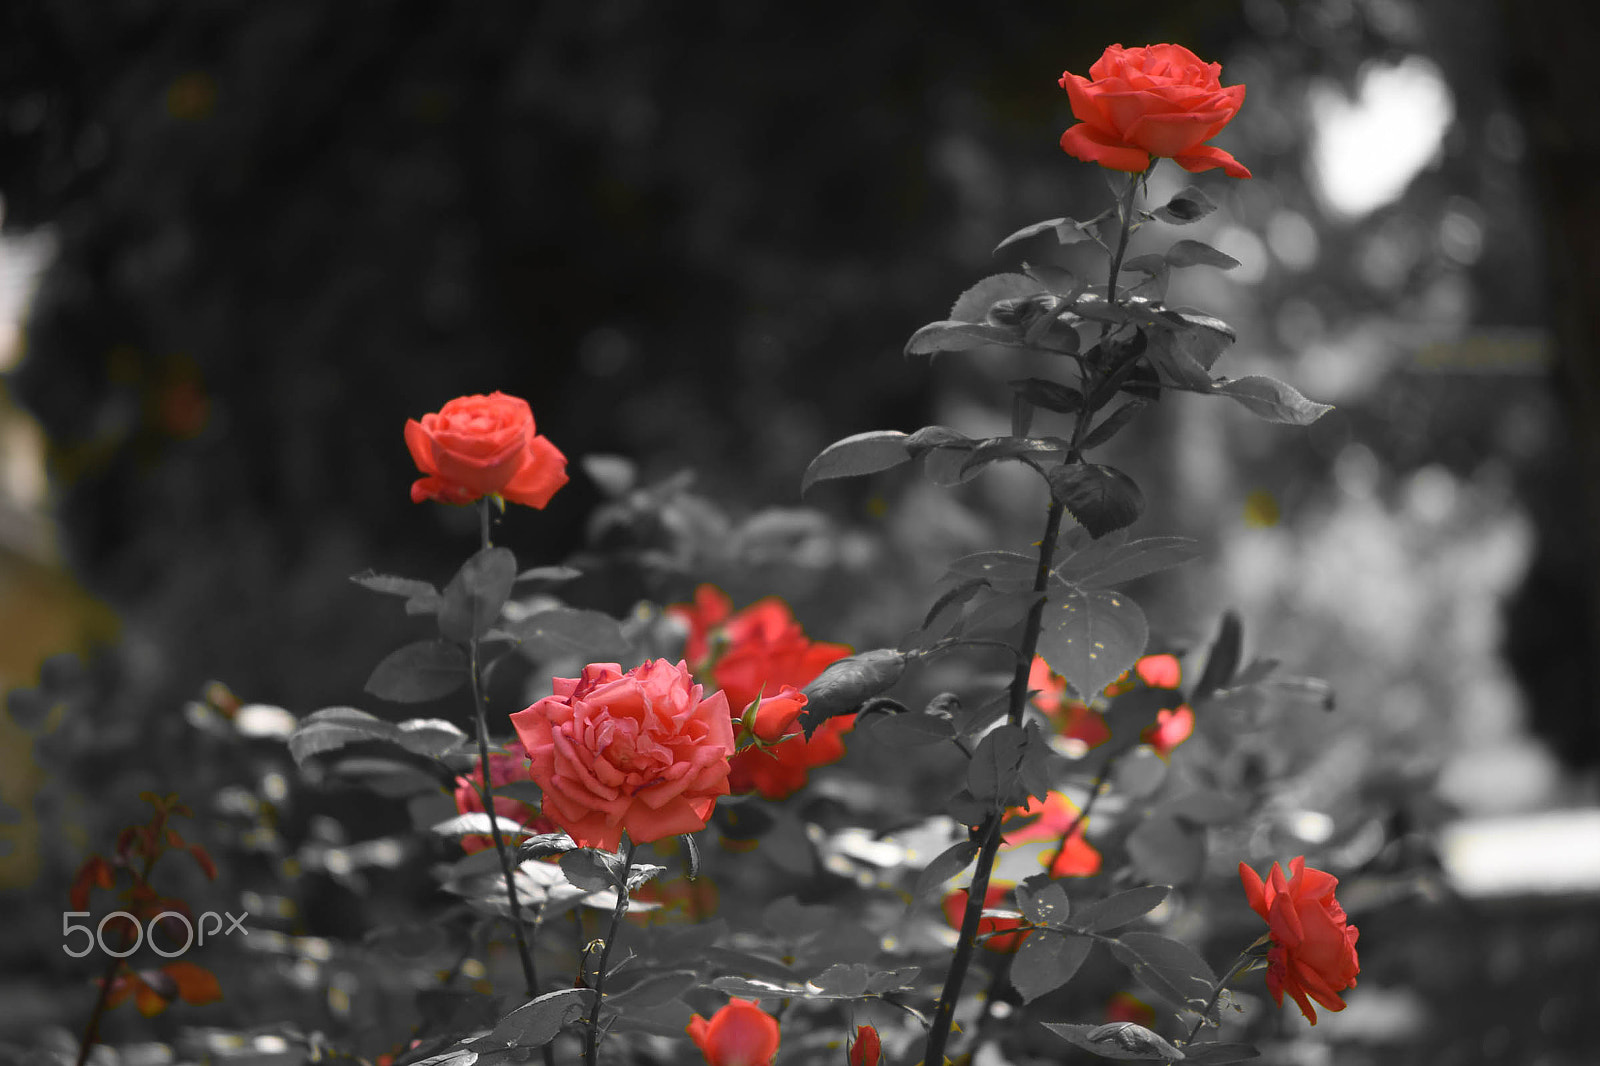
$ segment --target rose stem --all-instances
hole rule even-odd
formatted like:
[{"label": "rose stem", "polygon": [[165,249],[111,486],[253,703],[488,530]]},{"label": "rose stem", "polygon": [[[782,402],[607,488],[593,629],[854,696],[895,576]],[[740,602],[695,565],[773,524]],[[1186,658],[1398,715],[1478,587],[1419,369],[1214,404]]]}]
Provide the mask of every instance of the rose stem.
[{"label": "rose stem", "polygon": [[[956,1003],[975,947],[974,939],[983,908],[995,857],[1001,842],[1000,824],[1004,811],[997,808],[988,814],[981,829],[982,839],[977,868],[970,886],[959,938],[948,976],[931,1024],[923,1062],[932,1066],[942,1066]],[[1010,689],[1009,722],[1020,727],[1028,690],[1027,681],[1042,625],[1044,602],[1041,598],[1028,613],[1016,669]],[[1036,592],[1045,592],[1064,510],[1060,502],[1052,498],[1044,534],[1039,545],[1039,559],[1034,586]]]},{"label": "rose stem", "polygon": [[[475,624],[469,642],[471,691],[475,715],[479,762],[477,787],[490,820],[490,834],[496,850],[508,896],[512,926],[524,978],[526,995],[530,1000],[539,996],[536,965],[524,931],[513,868],[494,805],[490,766],[486,704],[481,691],[477,635]],[[489,499],[485,496],[479,502],[481,540],[483,550],[491,547],[489,531]],[[553,1051],[547,1043],[544,1048],[544,1056],[547,1066],[553,1066]]]},{"label": "rose stem", "polygon": [[1185,1046],[1192,1044],[1210,1012],[1219,999],[1224,988],[1256,960],[1248,951],[1241,954],[1227,973],[1219,980],[1184,1041]]},{"label": "rose stem", "polygon": [[595,998],[588,1029],[585,1056],[585,1066],[597,1066],[598,1060],[599,1025],[604,986],[609,957],[616,937],[619,924],[628,907],[628,882],[634,857],[635,845],[630,837],[623,852],[624,864],[617,891],[617,899],[602,949],[594,984]]}]

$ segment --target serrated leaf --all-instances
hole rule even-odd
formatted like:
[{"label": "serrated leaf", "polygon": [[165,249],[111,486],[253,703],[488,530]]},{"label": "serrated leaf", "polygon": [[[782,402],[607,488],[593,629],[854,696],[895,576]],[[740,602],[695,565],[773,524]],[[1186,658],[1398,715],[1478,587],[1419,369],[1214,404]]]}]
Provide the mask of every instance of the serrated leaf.
[{"label": "serrated leaf", "polygon": [[967,602],[982,589],[988,587],[988,580],[979,576],[964,579],[940,595],[930,607],[919,630],[927,634],[942,635],[949,630]]},{"label": "serrated leaf", "polygon": [[1144,510],[1144,496],[1138,486],[1129,476],[1114,468],[1098,464],[1074,463],[1053,468],[1049,473],[1048,478],[1053,498],[1063,506],[1071,517],[1095,538],[1132,524]]},{"label": "serrated leaf", "polygon": [[[538,834],[523,841],[519,847],[519,853],[524,858],[540,858],[555,854],[562,854],[576,849],[578,845],[564,832]],[[506,793],[504,789],[495,789],[497,797]]]},{"label": "serrated leaf", "polygon": [[1082,409],[1085,399],[1079,390],[1048,379],[1031,377],[1009,381],[1010,385],[1019,396],[1038,407],[1061,413],[1072,413]]},{"label": "serrated leaf", "polygon": [[1156,313],[1157,332],[1164,333],[1169,337],[1170,343],[1201,366],[1205,371],[1210,371],[1219,355],[1236,341],[1236,333],[1227,322],[1205,313],[1181,308],[1163,308]]},{"label": "serrated leaf", "polygon": [[1023,227],[1002,240],[995,248],[993,254],[999,254],[1002,250],[1048,232],[1053,232],[1058,242],[1062,244],[1075,243],[1085,238],[1078,223],[1070,217],[1061,217],[1037,222]]},{"label": "serrated leaf", "polygon": [[287,741],[290,753],[297,763],[302,763],[310,756],[340,748],[351,743],[366,741],[382,741],[398,743],[398,727],[355,708],[339,706],[326,708],[314,712],[296,726]]},{"label": "serrated leaf", "polygon": [[962,465],[962,472],[976,469],[997,461],[1030,458],[1047,458],[1064,453],[1069,447],[1067,442],[1052,438],[1030,438],[1006,436],[989,438],[976,442]]},{"label": "serrated leaf", "polygon": [[729,975],[715,978],[710,983],[711,988],[736,996],[754,999],[811,998],[830,998],[812,992],[803,985],[792,983],[782,983],[756,978]]},{"label": "serrated leaf", "polygon": [[1314,402],[1309,400],[1288,384],[1266,376],[1247,376],[1242,378],[1216,383],[1213,387],[1214,392],[1229,397],[1264,419],[1278,423],[1302,426],[1309,425],[1333,408],[1329,405]]},{"label": "serrated leaf", "polygon": [[1230,686],[1240,663],[1242,652],[1242,628],[1237,612],[1227,610],[1221,620],[1218,633],[1209,650],[1205,666],[1193,689],[1192,700],[1195,705],[1201,705],[1213,694]]},{"label": "serrated leaf", "polygon": [[1242,1043],[1204,1043],[1187,1045],[1186,1050],[1186,1061],[1194,1066],[1223,1066],[1227,1064],[1251,1060],[1260,1056],[1260,1051],[1251,1045]]},{"label": "serrated leaf", "polygon": [[904,672],[908,654],[896,649],[876,649],[835,661],[801,690],[807,699],[806,711],[800,720],[808,740],[819,725],[829,717],[850,712],[866,700],[890,689]]},{"label": "serrated leaf", "polygon": [[1151,537],[1127,542],[1102,555],[1091,558],[1087,556],[1069,558],[1055,572],[1066,584],[1089,588],[1105,588],[1118,585],[1192,561],[1200,555],[1198,543],[1186,537]]},{"label": "serrated leaf", "polygon": [[409,599],[437,600],[439,592],[432,584],[421,580],[392,575],[376,573],[370,569],[359,574],[350,576],[351,581],[367,589],[384,594],[399,596]]},{"label": "serrated leaf", "polygon": [[1037,931],[1024,939],[1011,963],[1010,980],[1026,1004],[1064,985],[1074,976],[1090,952],[1093,943],[1089,938]]},{"label": "serrated leaf", "polygon": [[904,351],[906,356],[968,351],[995,345],[1018,348],[1023,345],[1020,332],[1014,328],[981,323],[942,320],[930,323],[916,331],[907,342]]},{"label": "serrated leaf", "polygon": [[633,654],[631,644],[619,622],[603,612],[567,607],[555,607],[531,615],[510,627],[526,651],[538,658],[578,658],[588,663],[623,662]]},{"label": "serrated leaf", "polygon": [[1142,399],[1133,399],[1115,409],[1108,415],[1086,435],[1081,447],[1085,450],[1096,447],[1110,440],[1147,406],[1149,401]]},{"label": "serrated leaf", "polygon": [[1002,273],[982,279],[962,293],[954,303],[949,314],[949,321],[979,323],[989,321],[988,315],[992,307],[999,301],[1024,299],[1043,293],[1045,288],[1034,279],[1019,273]]},{"label": "serrated leaf", "polygon": [[674,999],[698,985],[700,981],[699,975],[693,970],[674,970],[660,973],[647,974],[621,990],[607,994],[605,1002],[608,1009],[620,1010],[625,1007],[632,1011],[659,1005]]},{"label": "serrated leaf", "polygon": [[489,547],[476,552],[461,568],[444,589],[438,615],[439,630],[442,637],[462,644],[484,634],[497,619],[516,579],[516,562],[514,553],[506,547]]},{"label": "serrated leaf", "polygon": [[922,428],[906,437],[903,443],[913,458],[935,448],[969,448],[974,442],[967,436],[947,427],[939,425],[931,425]]},{"label": "serrated leaf", "polygon": [[436,758],[466,745],[468,738],[464,732],[450,722],[440,719],[410,719],[397,724],[398,742],[410,752],[432,758]]},{"label": "serrated leaf", "polygon": [[465,651],[457,645],[443,640],[427,640],[406,645],[388,655],[374,668],[365,685],[365,691],[382,699],[404,703],[427,702],[451,694],[468,681],[469,662]]},{"label": "serrated leaf", "polygon": [[997,586],[1008,586],[1024,584],[1031,588],[1036,577],[1039,564],[1037,558],[1016,552],[1000,550],[989,550],[970,554],[956,559],[949,565],[948,574],[966,579],[984,579]]},{"label": "serrated leaf", "polygon": [[913,892],[914,898],[921,898],[933,892],[967,867],[978,854],[980,847],[976,841],[962,840],[951,846],[934,858],[922,871],[917,878]]},{"label": "serrated leaf", "polygon": [[[1036,925],[1054,928],[1064,927],[1071,913],[1071,904],[1065,890],[1060,883],[1049,878],[1048,874],[1039,874],[1028,878],[1018,884],[1015,892],[1019,908],[1023,915]],[[1075,921],[1073,925],[1082,925]]]},{"label": "serrated leaf", "polygon": [[865,994],[871,973],[868,967],[861,963],[835,963],[807,982],[808,988],[815,992],[846,998],[857,998]]},{"label": "serrated leaf", "polygon": [[533,582],[548,584],[564,583],[583,577],[583,572],[573,567],[561,565],[551,565],[531,568],[518,573],[515,579],[516,583]]},{"label": "serrated leaf", "polygon": [[1240,265],[1238,260],[1203,242],[1186,239],[1176,242],[1165,254],[1166,262],[1175,267],[1185,267],[1203,265],[1226,269],[1231,269]]},{"label": "serrated leaf", "polygon": [[1075,588],[1053,594],[1044,611],[1037,651],[1055,673],[1066,679],[1080,699],[1091,700],[1143,654],[1148,637],[1148,624],[1140,606],[1124,594],[1108,590]]},{"label": "serrated leaf", "polygon": [[1125,925],[1149,912],[1162,903],[1171,892],[1171,887],[1164,885],[1146,885],[1115,894],[1106,898],[1080,907],[1073,917],[1072,925],[1093,932],[1104,932]]},{"label": "serrated leaf", "polygon": [[1113,954],[1128,967],[1141,982],[1176,1006],[1194,1010],[1190,1000],[1205,1002],[1217,982],[1215,974],[1201,957],[1185,944],[1156,933],[1135,931],[1119,935],[1111,946]]},{"label": "serrated leaf", "polygon": [[571,884],[587,892],[599,892],[620,887],[623,879],[624,862],[621,856],[592,848],[579,848],[565,853],[560,860],[560,869]]},{"label": "serrated leaf", "polygon": [[1193,345],[1184,343],[1182,331],[1156,330],[1151,333],[1146,356],[1164,387],[1206,394],[1213,392],[1214,383],[1208,370],[1190,351]]},{"label": "serrated leaf", "polygon": [[908,988],[921,972],[921,967],[901,967],[872,973],[867,982],[867,993],[875,995]]},{"label": "serrated leaf", "polygon": [[1216,210],[1217,206],[1203,190],[1191,185],[1179,191],[1165,204],[1153,210],[1152,214],[1162,221],[1176,225],[1183,225],[1195,222],[1207,216]]},{"label": "serrated leaf", "polygon": [[882,430],[862,433],[845,438],[828,446],[812,460],[804,474],[801,486],[802,495],[817,481],[864,475],[882,471],[909,461],[913,457],[906,444],[907,434],[898,431]]},{"label": "serrated leaf", "polygon": [[964,637],[975,637],[985,633],[1003,632],[1021,623],[1036,603],[1045,598],[1046,594],[1032,590],[1030,580],[1029,587],[983,591],[977,596],[963,623],[962,630]]},{"label": "serrated leaf", "polygon": [[[475,834],[492,835],[494,827],[488,815],[480,812],[470,812],[444,820],[430,827],[431,831],[437,835],[454,838]],[[526,826],[512,819],[502,816],[497,819],[501,835],[509,841],[529,831]]]},{"label": "serrated leaf", "polygon": [[585,988],[567,988],[544,994],[518,1008],[503,1018],[489,1035],[473,1043],[522,1048],[539,1048],[554,1039],[562,1027],[586,1015],[594,1002],[594,990]]},{"label": "serrated leaf", "polygon": [[1097,1026],[1065,1023],[1044,1023],[1045,1027],[1072,1043],[1101,1057],[1120,1060],[1179,1061],[1186,1059],[1185,1053],[1149,1029],[1132,1022],[1115,1022]]}]

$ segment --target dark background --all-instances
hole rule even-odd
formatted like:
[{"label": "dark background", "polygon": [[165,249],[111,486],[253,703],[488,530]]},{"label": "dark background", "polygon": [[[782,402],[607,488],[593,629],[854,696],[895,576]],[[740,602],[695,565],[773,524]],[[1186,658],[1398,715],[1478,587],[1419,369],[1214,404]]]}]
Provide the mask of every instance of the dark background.
[{"label": "dark background", "polygon": [[[1072,115],[1055,81],[1063,68],[1084,72],[1108,42],[1180,41],[1251,87],[1243,113],[1220,141],[1256,172],[1253,184],[1201,179],[1247,228],[1286,205],[1313,219],[1324,253],[1308,274],[1273,271],[1223,313],[1262,349],[1290,359],[1299,338],[1284,305],[1312,305],[1328,333],[1357,318],[1405,323],[1442,273],[1454,270],[1470,295],[1463,335],[1515,326],[1540,338],[1530,367],[1428,377],[1397,360],[1348,396],[1316,435],[1236,438],[1241,473],[1218,457],[1229,490],[1269,483],[1287,513],[1355,441],[1377,458],[1391,484],[1432,463],[1465,478],[1492,465],[1537,530],[1532,565],[1505,609],[1505,645],[1536,729],[1570,767],[1595,762],[1600,425],[1594,357],[1600,301],[1600,142],[1590,74],[1594,16],[1580,4],[1318,0],[1123,5],[647,3],[168,3],[13,0],[0,16],[0,187],[9,234],[49,227],[58,244],[28,318],[25,357],[3,382],[10,400],[43,427],[62,568],[119,615],[128,639],[105,674],[107,730],[121,750],[215,676],[249,699],[304,710],[354,699],[370,664],[403,638],[344,577],[368,567],[442,580],[471,530],[470,515],[410,502],[401,424],[459,394],[502,390],[529,399],[540,426],[570,457],[617,452],[655,477],[692,465],[701,491],[746,509],[797,504],[800,471],[828,441],[872,427],[914,428],[955,405],[998,403],[1005,390],[980,368],[903,362],[904,339],[990,268],[989,248],[1020,225],[1103,201],[1102,177],[1055,146]],[[1354,222],[1329,219],[1308,186],[1305,91],[1315,77],[1354,88],[1364,62],[1426,54],[1447,76],[1456,112],[1439,157],[1398,200]],[[599,492],[575,466],[573,483],[543,513],[513,509],[502,534],[524,560],[553,561],[579,549]],[[1142,479],[1168,518],[1204,531],[1233,503],[1184,481],[1181,430],[1152,428]],[[1482,221],[1483,255],[1452,265],[1429,234],[1465,201]],[[821,501],[843,524],[870,527],[882,503],[865,484],[840,487]],[[1406,252],[1399,273],[1363,274],[1361,257],[1384,240]],[[624,610],[623,590],[597,588],[593,605]]]}]

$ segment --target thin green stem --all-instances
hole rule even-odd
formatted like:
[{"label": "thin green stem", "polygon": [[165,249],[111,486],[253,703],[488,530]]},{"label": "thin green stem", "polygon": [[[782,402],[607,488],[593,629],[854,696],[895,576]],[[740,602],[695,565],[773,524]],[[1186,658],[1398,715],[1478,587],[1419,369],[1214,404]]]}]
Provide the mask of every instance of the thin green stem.
[{"label": "thin green stem", "polygon": [[1196,1036],[1205,1023],[1209,1014],[1218,1001],[1222,992],[1234,978],[1246,970],[1257,960],[1248,951],[1240,955],[1228,972],[1219,980],[1184,1041],[1185,1046],[1194,1042]]},{"label": "thin green stem", "polygon": [[[524,928],[513,866],[494,803],[489,746],[489,734],[485,701],[480,680],[479,643],[475,630],[469,641],[469,672],[475,719],[479,764],[477,787],[490,820],[490,835],[497,854],[508,898],[513,933],[524,978],[526,996],[530,1001],[539,995],[536,963]],[[486,549],[490,547],[489,498],[479,500],[481,545]],[[542,1051],[546,1066],[554,1066],[553,1049],[547,1044]]]},{"label": "thin green stem", "polygon": [[595,998],[586,1036],[585,1066],[598,1066],[599,1025],[603,994],[609,959],[621,919],[628,909],[628,882],[633,862],[636,844],[629,838],[624,851],[624,865],[617,891],[617,900],[602,949],[594,984]]},{"label": "thin green stem", "polygon": [[[931,1023],[924,1060],[929,1066],[942,1066],[955,1009],[974,950],[978,924],[987,894],[995,857],[1002,840],[1000,829],[1004,809],[996,809],[987,816],[981,829],[982,839],[976,871],[970,886],[959,938],[948,975]],[[1040,634],[1045,601],[1042,597],[1028,613],[1010,692],[1009,722],[1020,727],[1027,699],[1028,677]],[[1039,558],[1034,585],[1035,592],[1046,591],[1064,509],[1058,501],[1051,499],[1044,536],[1039,543]]]}]

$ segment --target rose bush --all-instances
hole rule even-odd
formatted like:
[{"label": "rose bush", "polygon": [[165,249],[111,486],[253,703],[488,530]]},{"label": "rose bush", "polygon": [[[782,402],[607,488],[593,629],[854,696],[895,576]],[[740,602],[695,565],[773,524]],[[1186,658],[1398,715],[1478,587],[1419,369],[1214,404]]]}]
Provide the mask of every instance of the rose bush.
[{"label": "rose bush", "polygon": [[1239,871],[1249,905],[1269,924],[1272,941],[1266,975],[1267,988],[1280,1008],[1286,991],[1293,999],[1313,1026],[1318,1019],[1310,1001],[1336,1013],[1347,1005],[1338,992],[1355,986],[1360,967],[1355,945],[1359,934],[1334,896],[1338,880],[1326,872],[1306,867],[1303,856],[1291,860],[1289,878],[1275,862],[1265,883],[1248,864],[1240,862]]},{"label": "rose bush", "polygon": [[405,441],[416,466],[425,476],[412,483],[411,496],[415,503],[430,499],[449,504],[468,504],[488,495],[541,510],[568,480],[565,457],[546,437],[536,434],[534,418],[527,401],[498,392],[487,395],[468,395],[449,401],[439,411],[405,423]]},{"label": "rose bush", "polygon": [[689,1036],[701,1051],[708,1066],[769,1066],[779,1046],[780,1038],[778,1021],[753,1002],[734,998],[708,1021],[699,1015],[694,1015],[687,1027]]},{"label": "rose bush", "polygon": [[531,778],[543,789],[544,813],[581,845],[616,850],[625,831],[636,844],[703,829],[718,797],[728,793],[728,758],[735,746],[726,697],[720,692],[705,698],[684,664],[657,658],[624,674],[616,663],[590,664],[579,678],[554,678],[554,694],[509,717],[528,754]]},{"label": "rose bush", "polygon": [[1251,172],[1226,151],[1207,144],[1238,112],[1246,92],[1243,85],[1223,87],[1220,83],[1221,64],[1205,62],[1180,44],[1159,44],[1128,49],[1114,43],[1090,68],[1090,78],[1063,71],[1059,84],[1067,91],[1078,123],[1062,133],[1061,148],[1078,159],[1121,171],[1139,173],[1149,169],[1152,157],[1171,158],[1187,171],[1196,172],[1221,167],[1230,177],[1249,178]]}]

